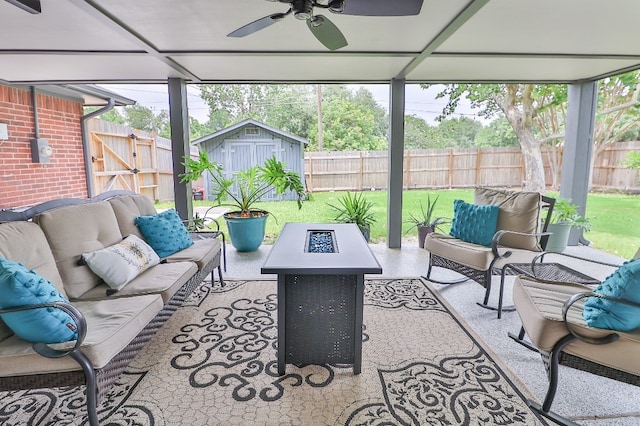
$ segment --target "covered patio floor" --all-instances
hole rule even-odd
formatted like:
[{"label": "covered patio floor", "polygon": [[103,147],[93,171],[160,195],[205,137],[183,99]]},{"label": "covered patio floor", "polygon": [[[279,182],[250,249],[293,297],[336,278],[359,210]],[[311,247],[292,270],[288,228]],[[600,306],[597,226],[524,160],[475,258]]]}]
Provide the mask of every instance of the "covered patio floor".
[{"label": "covered patio floor", "polygon": [[[461,284],[450,286],[434,285],[474,331],[480,335],[521,381],[539,400],[543,400],[548,384],[545,371],[539,355],[520,346],[507,337],[507,332],[518,332],[521,322],[516,312],[503,313],[502,319],[497,319],[495,311],[486,310],[476,304],[484,296],[484,289],[474,282],[468,281]],[[553,410],[583,425],[640,425],[640,388],[564,367],[560,368],[560,383]],[[401,250],[388,248],[385,244],[370,244],[371,249],[383,268],[382,275],[366,276],[373,279],[382,277],[392,279],[425,275],[428,261],[428,251],[418,248],[416,242],[404,244]],[[262,275],[260,269],[272,246],[264,245],[255,253],[239,253],[229,245],[227,252],[227,270],[225,280],[263,279],[275,279],[274,275]],[[585,246],[567,247],[567,253],[611,263],[623,262],[622,258]],[[609,274],[610,269],[595,264],[581,271],[602,280]],[[436,268],[433,276],[443,279],[454,278],[455,273]],[[509,278],[505,293],[505,304],[511,304],[511,283],[514,278]],[[497,291],[492,291],[491,304],[497,304]],[[577,267],[575,262],[567,262],[567,258],[558,258],[569,266]],[[494,289],[499,285],[499,277],[494,277]],[[426,349],[429,343],[424,341]]]}]

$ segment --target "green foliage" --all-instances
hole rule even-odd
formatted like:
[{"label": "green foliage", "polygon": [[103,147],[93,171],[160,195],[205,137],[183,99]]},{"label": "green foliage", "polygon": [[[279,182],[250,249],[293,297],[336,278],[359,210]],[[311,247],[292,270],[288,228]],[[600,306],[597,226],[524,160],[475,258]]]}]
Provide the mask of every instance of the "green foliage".
[{"label": "green foliage", "polygon": [[518,147],[518,141],[512,126],[509,123],[504,117],[498,117],[487,126],[477,132],[474,141],[474,145],[477,147]]},{"label": "green foliage", "polygon": [[260,201],[263,196],[274,190],[278,196],[288,191],[294,192],[297,197],[298,208],[301,208],[304,197],[304,187],[297,173],[286,171],[284,164],[272,157],[266,160],[264,166],[254,166],[238,173],[232,178],[226,178],[223,173],[222,165],[210,160],[206,151],[201,151],[198,160],[185,157],[184,165],[187,171],[181,176],[181,182],[192,182],[201,178],[206,170],[212,179],[211,194],[217,205],[230,206],[240,211],[242,216],[249,216],[254,204]]},{"label": "green foliage", "polygon": [[634,151],[629,153],[626,157],[624,161],[624,163],[628,168],[635,169],[640,169],[640,152],[636,151]]},{"label": "green foliage", "polygon": [[551,223],[562,223],[567,224],[576,229],[580,229],[584,231],[590,231],[591,227],[591,224],[588,219],[579,214],[577,207],[570,199],[559,197],[561,198],[556,199],[553,210],[551,219]]},{"label": "green foliage", "polygon": [[[370,93],[362,88],[354,94],[344,86],[328,86],[323,91],[322,119],[323,123],[323,149],[328,151],[373,150],[385,149],[387,145],[386,111],[377,104]],[[318,143],[318,126],[317,121],[311,125],[309,136],[310,143],[309,150],[317,149]]]},{"label": "green foliage", "polygon": [[[104,113],[99,116],[99,119],[109,122],[119,124],[125,124],[125,118],[120,114],[116,108],[113,108]],[[98,110],[101,107],[85,107],[85,114]]]},{"label": "green foliage", "polygon": [[[593,226],[587,237],[594,248],[628,259],[632,258],[640,245],[640,217],[637,213],[640,201],[637,195],[590,193],[588,197],[586,214]],[[327,203],[335,203],[345,192],[313,192],[313,199],[306,198],[301,210],[297,208],[297,203],[293,201],[266,202],[256,203],[255,208],[267,209],[275,215],[286,218],[287,222],[325,222],[333,213]],[[367,192],[367,199],[373,203],[372,211],[378,220],[371,227],[371,241],[377,243],[385,242],[387,230],[387,191]],[[473,189],[463,190],[438,190],[439,200],[434,213],[437,216],[451,216],[453,211],[453,200],[458,198],[473,203]],[[417,211],[420,207],[420,201],[424,199],[429,191],[421,190],[405,190],[403,194],[403,217],[408,217],[408,213]],[[267,220],[266,243],[271,245],[280,233],[283,224]],[[157,203],[156,208],[174,208],[173,202]],[[211,201],[194,201],[194,206],[209,206]],[[222,232],[228,232],[223,220],[220,225]],[[411,225],[403,222],[403,232]],[[557,197],[557,193],[549,193],[548,195]]]},{"label": "green foliage", "polygon": [[432,202],[429,194],[427,194],[427,207],[425,209],[420,199],[420,215],[415,215],[412,213],[408,213],[408,219],[404,222],[413,224],[406,232],[410,231],[411,229],[420,227],[421,226],[431,227],[435,230],[440,224],[448,223],[448,220],[443,217],[434,217],[434,212],[439,196],[438,194]]},{"label": "green foliage", "polygon": [[301,137],[308,138],[311,124],[316,120],[315,97],[313,86],[307,85],[228,84],[204,84],[199,86],[202,98],[209,106],[211,112],[208,127],[218,130],[247,119],[253,119]]},{"label": "green foliage", "polygon": [[343,223],[355,223],[361,229],[369,228],[376,220],[374,213],[371,211],[373,207],[373,203],[366,198],[362,192],[353,194],[348,191],[345,195],[338,199],[338,204],[328,203],[329,207],[333,210],[335,214],[333,220]]}]

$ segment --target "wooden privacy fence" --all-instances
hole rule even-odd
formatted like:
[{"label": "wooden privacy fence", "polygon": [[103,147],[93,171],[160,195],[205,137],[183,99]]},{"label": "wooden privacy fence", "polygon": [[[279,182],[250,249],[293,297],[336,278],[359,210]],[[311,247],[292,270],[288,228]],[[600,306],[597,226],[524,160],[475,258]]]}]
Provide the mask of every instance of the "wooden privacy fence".
[{"label": "wooden privacy fence", "polygon": [[[525,178],[523,157],[519,148],[494,148],[468,149],[451,148],[447,149],[417,150],[404,150],[404,174],[403,183],[405,189],[419,189],[466,188],[481,185],[516,187],[523,185]],[[305,152],[306,185],[309,191],[354,190],[387,189],[388,155],[387,151],[356,151],[352,152]],[[595,160],[593,188],[640,191],[638,171],[626,168],[622,162],[629,152],[640,149],[640,141],[617,143],[609,146]],[[551,182],[550,152],[545,149],[543,155],[547,184]]]},{"label": "wooden privacy fence", "polygon": [[[174,199],[173,176],[173,163],[171,145],[171,140],[157,136],[151,133],[137,130],[129,127],[92,118],[87,125],[89,135],[92,166],[92,174],[96,195],[110,190],[121,189],[134,191],[146,195],[151,199],[165,201]],[[198,153],[197,148],[193,147],[190,155],[197,157]]]},{"label": "wooden privacy fence", "polygon": [[[112,189],[127,189],[147,195],[152,200],[168,201],[174,199],[173,178],[173,163],[170,140],[124,126],[95,119],[91,119],[88,124],[92,162],[92,172],[97,194]],[[421,189],[466,188],[480,185],[520,187],[524,180],[524,160],[519,148],[450,149],[406,150],[404,154],[404,189]],[[387,189],[388,151],[354,151],[350,152],[305,152],[305,175],[307,190],[312,192],[350,190]],[[629,152],[640,151],[640,141],[611,144],[595,159],[592,188],[604,190],[619,190],[640,191],[638,171],[626,168],[622,163]],[[543,150],[545,165],[546,181],[549,185],[552,181],[550,152]],[[198,153],[197,147],[192,147],[191,156],[196,158]],[[195,182],[194,187],[204,185]]]}]

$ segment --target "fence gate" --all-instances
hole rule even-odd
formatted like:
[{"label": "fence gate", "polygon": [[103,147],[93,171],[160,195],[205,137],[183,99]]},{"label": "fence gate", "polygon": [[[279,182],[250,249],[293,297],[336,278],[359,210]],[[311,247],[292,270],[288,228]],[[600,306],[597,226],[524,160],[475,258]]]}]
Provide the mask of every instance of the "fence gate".
[{"label": "fence gate", "polygon": [[95,195],[111,190],[124,189],[147,195],[151,200],[159,200],[159,176],[158,172],[155,137],[141,136],[139,132],[135,131],[127,135],[109,128],[111,123],[101,122],[91,120],[93,127],[90,131],[90,147],[92,166],[92,172],[95,185]]}]

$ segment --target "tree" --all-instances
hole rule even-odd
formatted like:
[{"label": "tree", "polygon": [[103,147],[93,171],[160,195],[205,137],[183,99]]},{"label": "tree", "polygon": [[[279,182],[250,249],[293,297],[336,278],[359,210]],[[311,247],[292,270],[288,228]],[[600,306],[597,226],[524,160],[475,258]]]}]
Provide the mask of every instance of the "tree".
[{"label": "tree", "polygon": [[[101,120],[118,124],[125,124],[125,118],[115,109],[111,109],[106,112],[100,115],[99,117]],[[97,110],[101,107],[85,107],[85,113],[89,113],[93,111]]]},{"label": "tree", "polygon": [[591,167],[591,177],[593,173],[594,160],[608,145],[624,139],[625,135],[633,134],[640,129],[640,109],[638,98],[640,91],[640,70],[627,73],[601,80],[598,87],[598,106],[594,131],[594,149]]},{"label": "tree", "polygon": [[451,146],[465,148],[473,147],[476,135],[483,127],[481,123],[466,117],[460,117],[462,118],[441,119],[438,127],[440,135],[444,139],[447,146]]},{"label": "tree", "polygon": [[440,139],[435,137],[436,136],[436,132],[435,128],[431,126],[423,119],[414,115],[405,115],[404,137],[405,147],[411,149],[417,149],[440,148],[436,145]]},{"label": "tree", "polygon": [[477,147],[518,147],[518,141],[513,129],[509,122],[503,117],[498,117],[486,126],[479,130],[475,135],[474,144]]},{"label": "tree", "polygon": [[[362,89],[355,93],[351,92],[347,87],[340,85],[325,85],[323,89],[323,150],[377,150],[387,148],[387,125],[383,124],[386,120],[386,111],[377,104],[368,90]],[[317,121],[311,124],[311,130],[309,134],[310,145],[308,148],[312,150],[317,146]]]},{"label": "tree", "polygon": [[201,97],[208,103],[210,110],[210,126],[218,130],[246,119],[253,119],[304,138],[308,138],[311,122],[315,121],[314,92],[312,86],[298,85],[214,84],[200,85]]},{"label": "tree", "polygon": [[[534,129],[534,118],[543,111],[553,106],[558,105],[566,101],[566,86],[554,85],[510,84],[453,84],[445,86],[436,98],[448,97],[448,101],[443,110],[443,117],[453,114],[461,99],[466,96],[471,102],[472,108],[479,108],[479,116],[490,117],[501,111],[514,129],[525,160],[525,190],[545,193],[545,187],[544,170],[540,146],[543,142],[536,137]],[[421,84],[422,89],[427,89],[429,85]]]}]

